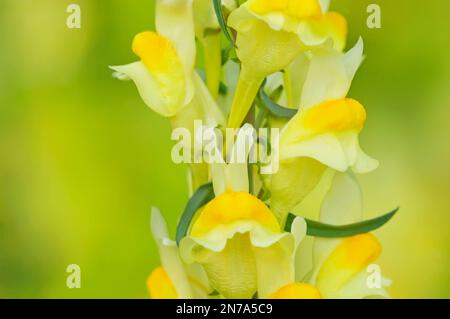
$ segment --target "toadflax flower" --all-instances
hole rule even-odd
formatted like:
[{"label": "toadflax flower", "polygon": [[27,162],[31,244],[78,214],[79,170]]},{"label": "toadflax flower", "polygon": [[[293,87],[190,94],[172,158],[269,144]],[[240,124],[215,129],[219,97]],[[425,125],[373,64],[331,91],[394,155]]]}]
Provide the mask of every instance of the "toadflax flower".
[{"label": "toadflax flower", "polygon": [[[259,297],[265,298],[278,287],[290,282],[295,279],[294,258],[297,245],[306,234],[306,224],[302,218],[297,218],[294,222],[291,233],[283,232],[276,218],[267,206],[259,199],[246,191],[235,191],[231,189],[232,185],[244,185],[245,183],[228,179],[229,185],[217,186],[221,190],[226,190],[206,205],[192,225],[188,235],[181,241],[180,246],[181,253],[185,262],[192,264],[197,263],[203,266],[208,276],[211,286],[226,298],[251,298],[257,293]],[[248,178],[243,175],[225,173],[221,175],[235,176],[233,178]],[[223,169],[235,169],[230,166]],[[215,187],[220,182],[216,180]]]},{"label": "toadflax flower", "polygon": [[278,1],[264,0],[249,0],[240,7],[232,12],[228,20],[229,26],[237,31],[237,54],[242,64],[241,73],[228,124],[229,127],[239,127],[251,107],[254,98],[261,84],[266,76],[284,69],[302,52],[317,46],[325,45],[330,38],[334,47],[342,50],[345,45],[347,27],[345,19],[337,13],[326,13],[327,1],[309,0],[282,0]]},{"label": "toadflax flower", "polygon": [[[156,7],[156,24],[158,32],[141,32],[135,36],[132,46],[133,51],[141,60],[127,65],[110,67],[116,72],[115,76],[122,80],[133,80],[145,104],[158,114],[169,119],[174,128],[182,127],[188,129],[194,136],[194,120],[202,120],[207,125],[213,127],[224,124],[223,115],[200,76],[196,72],[194,67],[196,53],[194,27],[194,19],[192,9],[192,1],[179,0],[175,1],[163,0],[158,0]],[[207,166],[200,164],[190,164],[194,188],[208,181],[208,175]]]},{"label": "toadflax flower", "polygon": [[194,94],[194,69],[196,52],[194,28],[194,21],[192,9],[192,1],[176,0],[178,1],[158,0],[156,4],[156,20],[157,32],[141,32],[133,39],[132,51],[142,60],[128,65],[111,67],[117,72],[116,76],[120,79],[132,79],[135,83],[144,102],[157,113],[165,117],[173,117],[179,114],[182,109],[192,101]]},{"label": "toadflax flower", "polygon": [[192,128],[194,119],[204,120],[207,125],[215,126],[223,123],[223,117],[212,97],[207,91],[203,82],[194,69],[196,52],[194,28],[194,19],[192,9],[192,1],[178,0],[179,1],[157,0],[156,17],[157,32],[148,31],[137,34],[134,39],[132,47],[133,51],[141,60],[127,65],[110,67],[116,71],[117,78],[126,80],[130,79],[134,81],[143,100],[152,110],[165,117],[170,118],[174,127],[181,127]]},{"label": "toadflax flower", "polygon": [[[382,278],[380,273],[380,283],[371,283],[367,267],[375,262],[381,253],[381,245],[373,234],[361,234],[341,239],[334,239],[316,238],[313,249],[313,260],[314,268],[309,282],[319,289],[325,298],[361,298],[378,296],[379,297],[390,297],[384,287],[390,284],[389,280]],[[333,183],[322,204],[320,215],[320,221],[328,224],[341,225],[354,223],[362,221],[363,216],[362,193],[357,180],[350,174],[336,173]]]},{"label": "toadflax flower", "polygon": [[365,108],[358,101],[346,97],[353,78],[363,59],[363,43],[361,38],[356,45],[345,54],[332,49],[317,50],[310,60],[305,81],[302,85],[303,92],[300,101],[300,110],[286,125],[281,132],[279,157],[280,161],[280,171],[272,177],[271,184],[273,196],[272,203],[274,208],[283,220],[286,213],[298,204],[314,187],[319,181],[321,175],[327,167],[343,172],[350,168],[357,173],[367,173],[377,168],[378,162],[364,153],[359,144],[359,134],[363,128],[367,117]]},{"label": "toadflax flower", "polygon": [[280,160],[299,157],[307,157],[312,158],[338,171],[346,171],[349,167],[358,173],[364,173],[372,171],[377,167],[378,163],[369,157],[361,150],[358,140],[358,135],[362,129],[366,120],[366,112],[364,108],[358,101],[348,98],[342,98],[325,101],[301,112],[288,124],[281,136],[280,143]]},{"label": "toadflax flower", "polygon": [[[367,271],[367,267],[375,262],[381,252],[381,245],[373,234],[361,234],[340,239],[315,238],[313,249],[313,268],[303,283],[293,282],[281,287],[269,297],[280,299],[305,299],[310,298],[317,299],[321,298],[334,299],[356,299],[372,297],[388,298],[390,296],[385,289],[391,282],[387,279],[383,278],[381,274],[372,274]],[[347,173],[336,173],[332,185],[325,198],[321,208],[320,221],[328,224],[339,225],[351,224],[362,220],[362,195],[358,184],[354,177]],[[296,271],[303,272],[299,268],[303,265],[296,265]],[[371,281],[369,276],[375,276],[375,280]]]}]

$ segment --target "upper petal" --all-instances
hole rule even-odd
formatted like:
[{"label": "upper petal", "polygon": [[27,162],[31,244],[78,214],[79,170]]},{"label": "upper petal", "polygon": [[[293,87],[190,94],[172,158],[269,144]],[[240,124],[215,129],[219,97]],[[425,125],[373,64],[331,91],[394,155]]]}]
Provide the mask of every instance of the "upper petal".
[{"label": "upper petal", "polygon": [[157,0],[156,5],[156,9],[155,22],[158,33],[169,39],[174,46],[181,60],[186,79],[186,88],[185,103],[188,103],[192,98],[194,93],[194,89],[191,76],[195,66],[196,52],[195,34],[193,8],[193,0]]},{"label": "upper petal", "polygon": [[337,172],[335,175],[331,186],[323,201],[320,212],[320,221],[324,223],[335,225],[345,225],[360,222],[363,218],[363,213],[362,192],[358,182],[355,177],[350,173],[343,173]]},{"label": "upper petal", "polygon": [[363,42],[361,38],[354,47],[345,54],[333,49],[316,50],[311,56],[305,81],[302,87],[302,91],[300,107],[304,109],[315,105],[327,100],[345,98],[350,89],[352,81],[363,59]]}]

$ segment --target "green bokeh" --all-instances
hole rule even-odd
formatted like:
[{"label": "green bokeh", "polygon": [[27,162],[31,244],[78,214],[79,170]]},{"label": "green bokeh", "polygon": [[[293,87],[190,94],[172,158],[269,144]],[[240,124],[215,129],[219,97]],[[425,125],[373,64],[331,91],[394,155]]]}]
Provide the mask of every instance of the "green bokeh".
[{"label": "green bokeh", "polygon": [[[125,1],[121,0],[2,0],[0,7],[0,297],[75,298],[143,298],[147,296],[145,282],[147,275],[159,262],[149,230],[150,207],[157,205],[168,219],[172,233],[177,219],[187,199],[184,167],[171,162],[170,124],[145,107],[132,84],[120,82],[112,78],[107,65],[128,63],[135,60],[130,47],[131,40],[137,32],[153,28],[154,3],[150,0]],[[384,274],[394,280],[391,291],[394,297],[450,297],[450,236],[448,230],[450,219],[450,92],[449,25],[447,16],[450,6],[448,1],[334,0],[332,7],[348,17],[350,29],[349,46],[361,35],[364,39],[367,57],[354,82],[350,96],[358,99],[367,107],[369,118],[362,137],[363,148],[382,163],[378,170],[361,178],[368,218],[400,205],[402,210],[391,223],[378,232],[384,251],[380,262]],[[73,31],[66,27],[66,8],[69,3],[79,3],[82,9],[82,29]],[[382,7],[382,29],[371,30],[366,27],[367,4],[377,2]],[[66,289],[66,266],[73,263],[80,264],[82,271],[82,289]]]}]

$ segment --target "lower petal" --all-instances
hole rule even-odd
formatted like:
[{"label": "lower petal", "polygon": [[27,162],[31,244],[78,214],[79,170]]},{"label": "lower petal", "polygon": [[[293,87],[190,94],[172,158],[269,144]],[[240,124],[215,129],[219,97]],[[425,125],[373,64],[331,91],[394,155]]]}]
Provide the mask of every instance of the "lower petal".
[{"label": "lower petal", "polygon": [[253,297],[257,289],[257,274],[256,269],[255,256],[253,252],[248,234],[236,234],[227,244],[224,250],[218,253],[208,251],[205,249],[196,252],[196,261],[203,265],[212,286],[222,295],[226,298],[238,298],[249,299]]}]

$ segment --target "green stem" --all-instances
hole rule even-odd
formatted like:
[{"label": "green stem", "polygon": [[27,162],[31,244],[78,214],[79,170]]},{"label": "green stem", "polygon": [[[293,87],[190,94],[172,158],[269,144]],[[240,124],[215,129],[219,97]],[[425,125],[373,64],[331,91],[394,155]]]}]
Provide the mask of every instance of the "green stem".
[{"label": "green stem", "polygon": [[283,75],[284,82],[284,86],[287,98],[287,107],[293,107],[293,95],[292,82],[292,78],[289,70],[285,70],[284,74]]},{"label": "green stem", "polygon": [[[258,114],[255,121],[255,128],[257,129],[261,128],[264,124],[265,119],[266,120],[268,113],[267,109],[263,107],[259,107],[259,109]],[[257,105],[259,106],[259,104]]]},{"label": "green stem", "polygon": [[244,120],[253,104],[253,102],[264,79],[260,77],[254,77],[243,65],[241,71],[237,88],[235,94],[234,99],[232,104],[230,116],[228,122],[228,127],[233,128],[239,128]]},{"label": "green stem", "polygon": [[[248,176],[249,182],[249,193],[252,194],[253,194],[254,188],[253,190],[254,179],[253,168],[253,164],[252,164],[248,162],[247,165]],[[250,124],[254,126],[255,126],[255,115],[256,109],[254,105],[253,105],[247,115],[245,121]]]},{"label": "green stem", "polygon": [[221,74],[221,33],[220,32],[208,35],[204,37],[202,42],[204,47],[205,59],[206,83],[209,90],[211,94],[215,100],[218,98],[220,82]]}]

